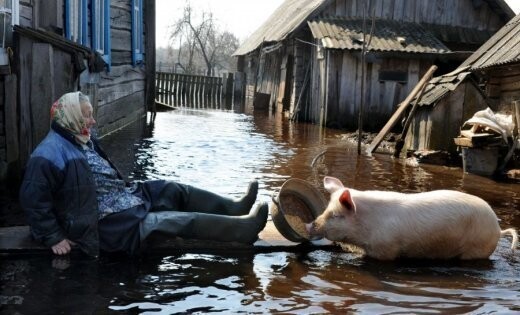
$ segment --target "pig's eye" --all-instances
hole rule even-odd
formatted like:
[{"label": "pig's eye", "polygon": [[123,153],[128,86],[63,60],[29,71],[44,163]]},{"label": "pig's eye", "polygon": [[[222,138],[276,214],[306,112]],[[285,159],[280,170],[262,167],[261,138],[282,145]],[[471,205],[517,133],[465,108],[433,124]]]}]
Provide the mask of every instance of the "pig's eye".
[{"label": "pig's eye", "polygon": [[338,212],[333,212],[332,215],[333,218],[340,218],[344,216],[340,213]]}]

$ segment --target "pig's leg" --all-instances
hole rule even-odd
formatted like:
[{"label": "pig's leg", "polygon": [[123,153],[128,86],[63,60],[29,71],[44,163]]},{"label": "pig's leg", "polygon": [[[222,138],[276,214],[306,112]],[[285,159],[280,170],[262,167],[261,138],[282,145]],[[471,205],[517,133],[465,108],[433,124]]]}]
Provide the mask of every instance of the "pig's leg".
[{"label": "pig's leg", "polygon": [[393,260],[398,257],[400,253],[400,249],[398,244],[389,242],[385,242],[387,243],[375,244],[369,246],[363,247],[367,255],[368,256],[380,260]]}]

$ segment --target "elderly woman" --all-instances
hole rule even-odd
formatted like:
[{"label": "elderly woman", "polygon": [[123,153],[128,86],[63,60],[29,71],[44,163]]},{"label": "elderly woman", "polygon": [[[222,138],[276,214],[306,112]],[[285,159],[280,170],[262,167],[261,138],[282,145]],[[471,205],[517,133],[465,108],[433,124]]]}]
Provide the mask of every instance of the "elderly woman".
[{"label": "elderly woman", "polygon": [[112,252],[122,251],[132,254],[137,252],[142,241],[155,230],[184,238],[230,242],[254,243],[259,233],[265,226],[268,214],[267,204],[263,203],[254,208],[258,187],[257,181],[251,183],[245,196],[239,200],[234,200],[184,184],[162,180],[128,183],[123,180],[120,174],[90,134],[90,128],[94,125],[93,110],[88,97],[80,92],[73,92],[64,95],[51,106],[51,127],[49,133],[33,152],[28,162],[20,191],[20,202],[26,213],[33,237],[52,249],[53,253],[59,255],[68,254],[75,244],[88,255],[97,256],[99,251]]}]

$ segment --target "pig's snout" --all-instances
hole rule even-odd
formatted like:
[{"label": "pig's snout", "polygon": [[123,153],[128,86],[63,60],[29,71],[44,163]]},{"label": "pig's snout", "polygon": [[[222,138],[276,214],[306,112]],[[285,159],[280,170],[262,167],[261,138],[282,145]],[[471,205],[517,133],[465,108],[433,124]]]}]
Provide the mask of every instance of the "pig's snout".
[{"label": "pig's snout", "polygon": [[316,234],[316,224],[314,220],[313,222],[312,222],[305,224],[306,229],[309,234],[309,235],[313,235]]}]

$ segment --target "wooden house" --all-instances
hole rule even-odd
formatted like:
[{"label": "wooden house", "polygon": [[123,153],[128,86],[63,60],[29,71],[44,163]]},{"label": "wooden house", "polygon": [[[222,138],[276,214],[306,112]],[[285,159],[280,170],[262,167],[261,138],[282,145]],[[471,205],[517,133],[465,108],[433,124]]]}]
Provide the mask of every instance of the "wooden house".
[{"label": "wooden house", "polygon": [[493,111],[515,116],[515,104],[520,111],[520,15],[517,15],[496,33],[474,53],[462,63],[458,70],[450,74],[437,77],[431,80],[426,88],[407,134],[405,147],[410,151],[425,150],[440,150],[454,153],[457,149],[452,139],[459,135],[463,123],[473,116],[476,111],[490,107]]},{"label": "wooden house", "polygon": [[[514,13],[503,0],[460,0],[456,1],[426,0],[287,0],[236,51],[238,70],[246,74],[246,106],[253,109],[268,108],[286,112],[290,118],[316,123],[323,123],[329,127],[357,130],[359,108],[363,102],[364,130],[377,131],[384,125],[400,102],[404,100],[432,64],[438,65],[437,75],[449,73],[513,17]],[[361,57],[364,41],[368,46],[364,64]],[[368,39],[372,23],[371,16],[375,16],[372,40]]]},{"label": "wooden house", "polygon": [[64,93],[79,90],[90,96],[97,125],[97,133],[100,137],[144,116],[148,106],[154,103],[155,35],[155,1],[131,0],[7,0],[0,3],[0,15],[4,20],[0,54],[0,182],[9,177],[18,178],[31,152],[49,130],[49,110],[52,103]]}]

